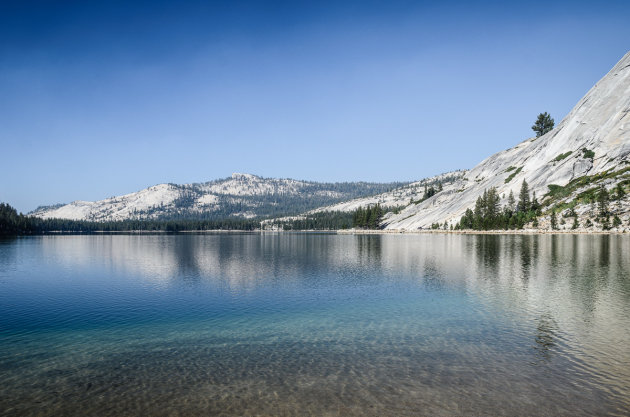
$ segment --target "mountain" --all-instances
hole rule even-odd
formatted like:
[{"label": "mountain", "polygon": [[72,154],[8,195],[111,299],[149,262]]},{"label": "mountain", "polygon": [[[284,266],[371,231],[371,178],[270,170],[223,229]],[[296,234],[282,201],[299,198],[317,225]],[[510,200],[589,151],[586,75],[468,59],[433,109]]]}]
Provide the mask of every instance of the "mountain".
[{"label": "mountain", "polygon": [[89,201],[75,201],[68,204],[49,206],[41,206],[29,214],[41,218],[55,218],[97,221],[111,221],[137,219],[220,219],[230,217],[250,218],[287,215],[300,213],[318,207],[332,204],[342,201],[382,193],[398,187],[406,183],[376,183],[358,182],[336,183],[321,183],[288,179],[269,179],[250,174],[235,173],[231,177],[202,183],[178,185],[174,184],[159,184],[137,192],[93,202]]},{"label": "mountain", "polygon": [[[613,229],[630,231],[630,51],[586,94],[556,128],[542,136],[525,140],[514,147],[494,154],[469,171],[455,171],[413,183],[345,183],[325,184],[287,179],[267,179],[248,174],[235,174],[229,178],[198,184],[160,184],[135,193],[95,202],[76,201],[67,205],[41,207],[30,214],[36,216],[102,221],[132,219],[166,219],[193,218],[214,219],[236,216],[247,218],[259,217],[274,218],[264,223],[272,228],[279,226],[282,222],[330,213],[348,213],[360,207],[378,204],[390,209],[383,218],[381,227],[391,230],[410,230],[427,229],[436,224],[456,226],[468,208],[474,209],[476,201],[486,190],[497,189],[502,207],[507,204],[510,193],[518,196],[524,180],[542,203],[542,215],[538,220],[538,228],[549,229],[552,211],[561,217],[559,229],[569,229],[572,222],[563,221],[566,216],[576,216],[581,229],[592,223],[589,230],[606,228],[606,223],[598,216],[597,197],[602,187],[614,196],[607,209],[617,222]],[[424,186],[439,184],[441,189],[426,200]],[[534,229],[534,222],[524,227]]]},{"label": "mountain", "polygon": [[362,197],[311,210],[309,213],[314,213],[330,211],[333,212],[350,212],[362,207],[377,204],[389,208],[394,208],[402,206],[406,206],[422,199],[428,188],[432,187],[437,188],[446,186],[466,176],[467,170],[457,170],[448,172],[414,182],[377,195]]},{"label": "mountain", "polygon": [[460,179],[467,174],[467,170],[457,170],[448,172],[407,184],[398,187],[380,194],[365,197],[361,197],[317,208],[302,214],[265,220],[261,223],[265,229],[277,230],[281,230],[286,223],[290,223],[295,220],[305,220],[314,218],[321,214],[330,213],[349,213],[354,211],[361,207],[365,207],[379,204],[386,209],[395,210],[404,207],[422,200],[428,188],[432,187],[436,189],[447,186],[452,183]]},{"label": "mountain", "polygon": [[[384,229],[399,230],[413,230],[430,228],[433,223],[455,225],[467,209],[474,209],[475,203],[485,190],[495,186],[501,198],[501,202],[504,206],[511,191],[517,198],[523,180],[527,181],[529,187],[546,206],[539,226],[546,229],[549,225],[550,213],[553,208],[562,216],[572,209],[576,211],[580,224],[596,217],[596,204],[594,197],[601,185],[614,194],[619,183],[622,190],[626,190],[626,196],[610,203],[610,211],[622,220],[622,225],[617,229],[628,229],[630,202],[627,195],[630,184],[630,51],[585,95],[555,129],[540,137],[528,139],[514,147],[494,154],[469,171],[458,180],[444,186],[443,191],[418,204],[410,204],[396,214],[391,212],[386,215],[383,224]],[[560,227],[569,228],[570,224]]]}]

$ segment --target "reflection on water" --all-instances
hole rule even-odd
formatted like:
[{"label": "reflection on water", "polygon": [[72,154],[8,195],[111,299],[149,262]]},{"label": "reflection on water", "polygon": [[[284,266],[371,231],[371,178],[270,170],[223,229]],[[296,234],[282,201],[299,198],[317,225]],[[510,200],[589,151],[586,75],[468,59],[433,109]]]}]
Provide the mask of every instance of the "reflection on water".
[{"label": "reflection on water", "polygon": [[0,241],[0,415],[500,415],[627,415],[630,411],[630,243],[628,236],[546,235],[453,235],[185,234],[180,235],[48,236]]},{"label": "reflection on water", "polygon": [[553,350],[556,345],[555,338],[555,334],[557,331],[557,325],[551,315],[545,314],[538,319],[537,331],[537,335],[535,340],[536,344],[535,348],[540,352],[540,355],[543,360],[550,360]]}]

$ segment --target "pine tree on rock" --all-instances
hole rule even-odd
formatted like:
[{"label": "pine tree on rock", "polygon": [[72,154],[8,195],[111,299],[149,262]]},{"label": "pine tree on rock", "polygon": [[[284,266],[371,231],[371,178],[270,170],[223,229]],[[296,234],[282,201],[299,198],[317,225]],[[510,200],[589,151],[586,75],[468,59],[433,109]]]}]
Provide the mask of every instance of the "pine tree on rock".
[{"label": "pine tree on rock", "polygon": [[621,200],[624,198],[625,194],[624,188],[622,184],[623,183],[618,183],[615,189],[616,193],[616,198],[617,200]]},{"label": "pine tree on rock", "polygon": [[537,120],[531,128],[536,132],[536,137],[540,137],[553,129],[555,124],[554,119],[546,112],[539,114]]}]

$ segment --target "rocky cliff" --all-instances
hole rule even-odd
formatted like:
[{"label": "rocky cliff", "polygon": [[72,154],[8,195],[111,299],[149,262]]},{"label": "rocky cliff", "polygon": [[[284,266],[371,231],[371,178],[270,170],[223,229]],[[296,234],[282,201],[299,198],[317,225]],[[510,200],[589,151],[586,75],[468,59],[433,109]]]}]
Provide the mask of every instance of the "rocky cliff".
[{"label": "rocky cliff", "polygon": [[[488,188],[496,187],[504,205],[511,190],[517,197],[523,180],[527,181],[529,187],[545,204],[545,211],[539,227],[547,228],[551,209],[558,210],[560,216],[571,207],[578,213],[581,225],[594,215],[593,189],[601,185],[612,192],[620,183],[623,190],[628,190],[630,183],[630,51],[584,96],[564,119],[551,131],[540,137],[528,139],[514,147],[490,156],[468,172],[459,180],[446,185],[442,192],[419,204],[411,204],[397,214],[389,213],[383,223],[384,228],[398,230],[413,230],[429,228],[435,223],[455,225],[468,208],[474,208],[476,199]],[[628,229],[630,203],[627,196],[611,203],[611,215],[617,215],[623,222],[617,229]]]}]

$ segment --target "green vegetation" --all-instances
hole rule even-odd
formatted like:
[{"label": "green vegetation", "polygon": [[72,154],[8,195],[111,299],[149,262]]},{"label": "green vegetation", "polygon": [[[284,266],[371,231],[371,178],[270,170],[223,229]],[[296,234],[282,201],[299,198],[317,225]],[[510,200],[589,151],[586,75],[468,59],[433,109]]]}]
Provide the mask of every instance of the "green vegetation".
[{"label": "green vegetation", "polygon": [[443,186],[441,181],[437,182],[430,185],[424,184],[424,193],[422,198],[418,200],[414,201],[412,200],[413,205],[414,204],[418,204],[432,197],[443,190]]},{"label": "green vegetation", "polygon": [[[447,176],[441,175],[439,179],[435,179],[431,181],[425,181],[420,184],[424,186],[424,194],[420,199],[411,201],[411,204],[418,204],[432,197],[443,190],[444,184],[450,184],[460,179],[469,180],[466,178],[462,178],[461,174],[456,173]],[[463,189],[456,191],[460,193]]]},{"label": "green vegetation", "polygon": [[482,230],[511,229],[522,229],[526,223],[533,222],[537,224],[537,216],[540,215],[540,206],[534,194],[530,201],[527,181],[523,181],[519,196],[519,200],[515,208],[513,195],[508,198],[508,204],[502,208],[500,206],[500,198],[495,187],[484,191],[483,195],[477,199],[474,210],[468,209],[462,217],[456,229],[460,230],[465,229]]},{"label": "green vegetation", "polygon": [[554,158],[553,162],[557,162],[562,160],[566,158],[572,154],[572,151],[568,151],[568,152],[561,154],[560,154]]},{"label": "green vegetation", "polygon": [[584,148],[582,149],[583,153],[583,158],[588,159],[594,159],[595,154],[594,151]]},{"label": "green vegetation", "polygon": [[0,235],[16,235],[30,232],[32,228],[32,224],[31,219],[18,213],[15,209],[8,204],[0,203]]},{"label": "green vegetation", "polygon": [[[624,187],[630,184],[630,166],[620,170],[614,171],[607,171],[590,176],[584,176],[573,179],[567,185],[563,186],[552,184],[548,185],[549,191],[544,197],[543,205],[548,206],[553,204],[558,201],[571,195],[578,189],[593,184],[598,183],[606,179],[621,178],[620,185],[622,196],[625,195]],[[578,194],[576,197],[577,202],[582,203],[591,203],[595,201],[596,197],[597,188],[592,188]],[[616,192],[618,196],[619,191]]]},{"label": "green vegetation", "polygon": [[331,230],[348,229],[352,224],[353,213],[345,212],[336,211],[332,212],[321,212],[310,214],[304,218],[285,221],[274,222],[273,224],[279,226],[284,230]]},{"label": "green vegetation", "polygon": [[555,124],[554,119],[546,112],[539,114],[535,123],[531,128],[536,132],[536,137],[540,137],[553,129]]},{"label": "green vegetation", "polygon": [[[518,167],[516,170],[505,179],[504,183],[509,183],[517,174],[521,172],[522,168],[523,167]],[[511,166],[510,168],[512,168]]]},{"label": "green vegetation", "polygon": [[392,212],[394,214],[398,214],[407,206],[405,205],[396,205],[398,206],[393,206],[388,208],[387,210],[388,212]]},{"label": "green vegetation", "polygon": [[626,194],[624,186],[625,185],[624,182],[621,182],[616,185],[615,190],[616,195],[615,198],[617,200],[621,200]]},{"label": "green vegetation", "polygon": [[352,226],[356,228],[371,229],[380,229],[380,222],[384,213],[384,212],[380,205],[376,204],[377,205],[369,206],[366,208],[361,207],[352,213]]},{"label": "green vegetation", "polygon": [[574,221],[571,228],[573,230],[577,229],[579,226],[579,222],[577,216],[577,214],[574,218]]},{"label": "green vegetation", "polygon": [[605,230],[610,230],[611,227],[610,222],[608,217],[605,217],[601,219],[602,229]]},{"label": "green vegetation", "polygon": [[576,197],[572,202],[576,204],[577,206],[577,203],[584,204],[588,204],[596,202],[597,198],[598,189],[597,187],[593,187],[586,190],[576,195]]},{"label": "green vegetation", "polygon": [[131,220],[122,221],[102,222],[81,221],[62,219],[44,219],[18,214],[16,210],[8,204],[0,203],[0,235],[40,234],[54,232],[61,232],[78,233],[137,231],[162,231],[171,232],[197,230],[253,230],[259,227],[259,222],[253,219],[227,218],[220,220]]},{"label": "green vegetation", "polygon": [[258,221],[265,218],[273,218],[298,215],[314,209],[357,198],[383,193],[409,184],[402,182],[394,182],[385,184],[361,182],[327,183],[304,182],[298,194],[289,193],[285,194],[270,191],[266,194],[248,195],[225,195],[219,196],[219,204],[211,210],[200,212],[194,205],[195,201],[206,194],[208,186],[221,185],[225,179],[202,184],[177,185],[171,184],[181,190],[181,195],[174,201],[172,206],[157,205],[146,210],[137,210],[133,212],[134,216],[144,218],[152,218],[163,221],[168,220],[207,220],[216,221],[232,218],[238,218],[235,213],[250,212]]},{"label": "green vegetation", "polygon": [[571,190],[567,187],[554,184],[549,184],[548,186],[549,192],[545,195],[547,196],[554,199],[560,199],[568,196],[571,194]]},{"label": "green vegetation", "polygon": [[600,185],[597,196],[598,210],[599,215],[601,218],[608,217],[609,213],[609,205],[610,196],[608,192],[604,186]]},{"label": "green vegetation", "polygon": [[552,210],[551,215],[550,221],[552,230],[557,230],[557,220],[555,210]]},{"label": "green vegetation", "polygon": [[[615,200],[620,200],[624,198],[626,194],[626,188],[630,183],[630,168],[627,167],[616,171],[607,171],[591,176],[585,176],[576,178],[564,186],[551,184],[543,202],[545,206],[551,206],[553,211],[561,211],[569,209],[566,217],[574,217],[574,222],[571,229],[575,229],[580,226],[574,208],[579,204],[597,204],[597,208],[596,221],[601,224],[602,229],[607,230],[611,229],[609,202]],[[614,188],[610,191],[605,188],[602,181],[612,179],[620,180]],[[576,194],[571,201],[559,202],[573,194],[580,188],[584,190]],[[593,226],[591,219],[587,219],[585,226],[588,228]],[[621,224],[613,218],[612,227],[616,227]],[[585,188],[592,183],[593,187]]]},{"label": "green vegetation", "polygon": [[508,167],[505,171],[505,172],[509,172],[516,169],[516,167],[512,166]]}]

